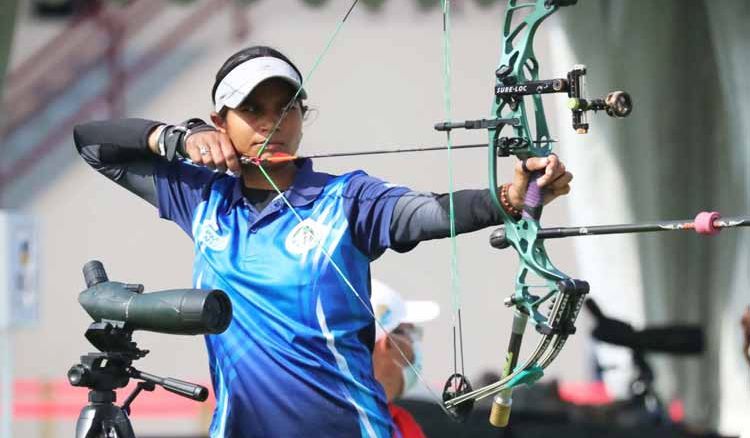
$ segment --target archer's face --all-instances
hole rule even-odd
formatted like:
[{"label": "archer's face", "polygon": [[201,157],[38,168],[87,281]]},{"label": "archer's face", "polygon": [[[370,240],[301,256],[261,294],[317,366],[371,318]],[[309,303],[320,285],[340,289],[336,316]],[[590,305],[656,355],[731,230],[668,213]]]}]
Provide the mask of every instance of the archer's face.
[{"label": "archer's face", "polygon": [[[291,85],[281,79],[270,79],[258,85],[245,100],[235,109],[229,109],[224,120],[224,125],[218,128],[225,130],[239,154],[248,157],[256,157],[261,147],[268,137],[290,101],[294,95],[295,91]],[[291,107],[263,151],[262,158],[279,153],[295,155],[298,149],[302,136],[302,111],[301,104],[298,100]]]}]

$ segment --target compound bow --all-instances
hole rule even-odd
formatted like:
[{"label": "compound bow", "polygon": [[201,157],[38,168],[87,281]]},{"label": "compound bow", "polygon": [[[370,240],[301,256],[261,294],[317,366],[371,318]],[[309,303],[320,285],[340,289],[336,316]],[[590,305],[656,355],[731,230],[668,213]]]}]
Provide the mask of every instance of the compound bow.
[{"label": "compound bow", "polygon": [[[542,239],[538,238],[544,196],[536,181],[544,172],[532,172],[521,218],[512,217],[503,207],[497,193],[497,162],[499,157],[515,156],[522,160],[532,157],[546,157],[552,153],[552,143],[542,102],[542,94],[567,93],[572,114],[572,126],[579,134],[588,132],[587,112],[602,110],[609,116],[619,118],[628,116],[633,108],[630,96],[624,92],[613,92],[604,98],[588,100],[584,98],[585,66],[577,65],[563,78],[539,80],[539,64],[533,52],[533,39],[540,24],[561,7],[574,5],[578,0],[537,0],[524,2],[509,0],[503,29],[502,56],[496,72],[495,98],[491,109],[495,119],[439,123],[435,128],[444,132],[459,128],[489,130],[489,186],[495,206],[503,217],[505,246],[512,246],[519,254],[520,264],[515,283],[515,293],[505,301],[506,306],[515,307],[513,326],[502,377],[498,382],[473,390],[464,374],[454,372],[446,382],[443,395],[444,405],[457,420],[465,420],[475,401],[495,394],[490,423],[501,428],[508,423],[513,387],[522,384],[531,384],[541,377],[545,368],[556,358],[569,336],[575,332],[575,321],[590,287],[585,281],[574,279],[557,269],[547,255]],[[519,365],[518,359],[525,329],[529,320],[543,337],[530,356]],[[531,99],[534,115],[533,135],[524,100],[527,96]],[[500,135],[506,126],[512,127],[513,135],[508,137]],[[543,289],[542,296],[531,293]],[[542,305],[550,305],[547,312],[542,309]]]}]

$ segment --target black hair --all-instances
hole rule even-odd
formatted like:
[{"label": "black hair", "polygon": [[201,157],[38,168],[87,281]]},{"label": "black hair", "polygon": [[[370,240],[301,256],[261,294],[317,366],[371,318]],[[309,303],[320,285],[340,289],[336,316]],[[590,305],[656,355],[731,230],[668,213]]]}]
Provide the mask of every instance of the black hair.
[{"label": "black hair", "polygon": [[[211,99],[215,104],[215,94],[219,84],[234,68],[250,59],[261,57],[274,57],[282,60],[289,64],[299,76],[301,78],[303,77],[299,70],[289,58],[277,50],[267,46],[252,46],[243,49],[235,53],[228,58],[216,73],[215,80],[211,93]],[[303,105],[303,113],[307,110]]]}]

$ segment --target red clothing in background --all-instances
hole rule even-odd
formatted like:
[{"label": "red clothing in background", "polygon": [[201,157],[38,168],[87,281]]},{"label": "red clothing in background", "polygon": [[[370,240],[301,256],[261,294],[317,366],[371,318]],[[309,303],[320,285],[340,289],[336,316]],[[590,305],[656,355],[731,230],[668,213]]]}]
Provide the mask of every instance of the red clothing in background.
[{"label": "red clothing in background", "polygon": [[420,426],[408,411],[394,404],[389,403],[388,407],[395,427],[394,438],[426,438]]}]

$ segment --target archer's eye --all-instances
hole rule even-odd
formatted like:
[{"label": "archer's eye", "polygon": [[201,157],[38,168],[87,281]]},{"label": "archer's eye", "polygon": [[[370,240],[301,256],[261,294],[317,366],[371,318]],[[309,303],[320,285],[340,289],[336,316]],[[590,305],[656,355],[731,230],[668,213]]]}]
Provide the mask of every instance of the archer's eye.
[{"label": "archer's eye", "polygon": [[259,112],[258,111],[257,107],[251,104],[247,103],[242,103],[237,109],[243,112],[245,112],[251,114],[256,114]]},{"label": "archer's eye", "polygon": [[300,105],[298,101],[292,101],[294,102],[289,102],[283,109],[282,107],[282,112],[288,112],[296,110],[300,107]]}]

